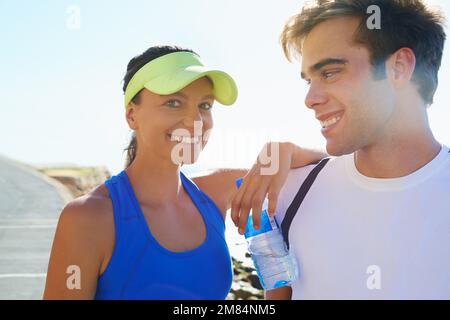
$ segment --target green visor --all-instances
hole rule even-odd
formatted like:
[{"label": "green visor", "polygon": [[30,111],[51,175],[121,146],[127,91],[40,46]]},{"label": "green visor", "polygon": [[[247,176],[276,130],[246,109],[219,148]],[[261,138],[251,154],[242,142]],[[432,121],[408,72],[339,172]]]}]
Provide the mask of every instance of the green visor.
[{"label": "green visor", "polygon": [[222,71],[210,69],[204,66],[199,57],[194,53],[182,51],[168,54],[151,61],[138,70],[132,78],[127,86],[125,93],[125,109],[133,97],[141,90],[145,88],[154,93],[161,95],[168,95],[179,91],[196,80],[206,76],[213,82],[213,93],[217,101],[224,105],[231,105],[237,100],[237,88],[234,79],[226,73]]}]

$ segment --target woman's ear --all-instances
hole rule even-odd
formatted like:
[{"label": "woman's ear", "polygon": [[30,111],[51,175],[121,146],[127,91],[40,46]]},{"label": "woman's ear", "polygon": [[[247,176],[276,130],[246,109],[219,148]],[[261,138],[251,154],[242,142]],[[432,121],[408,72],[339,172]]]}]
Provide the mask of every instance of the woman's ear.
[{"label": "woman's ear", "polygon": [[127,107],[126,112],[126,120],[130,128],[130,129],[135,130],[138,128],[136,119],[137,115],[136,105],[132,102],[130,102]]}]

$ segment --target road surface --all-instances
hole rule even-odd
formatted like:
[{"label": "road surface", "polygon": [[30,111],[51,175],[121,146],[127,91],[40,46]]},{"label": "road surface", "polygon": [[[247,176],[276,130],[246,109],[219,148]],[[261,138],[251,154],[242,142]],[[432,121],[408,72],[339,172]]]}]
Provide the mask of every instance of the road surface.
[{"label": "road surface", "polygon": [[31,167],[17,162],[0,155],[0,299],[42,299],[48,262],[52,242],[58,217],[66,202],[70,200],[70,196],[67,190],[62,185],[38,172]]}]

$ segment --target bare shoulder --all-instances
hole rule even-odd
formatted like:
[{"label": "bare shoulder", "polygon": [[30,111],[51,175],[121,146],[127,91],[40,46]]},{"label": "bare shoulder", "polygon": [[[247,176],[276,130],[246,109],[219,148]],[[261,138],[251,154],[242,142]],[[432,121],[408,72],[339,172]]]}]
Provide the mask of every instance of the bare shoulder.
[{"label": "bare shoulder", "polygon": [[[60,299],[64,298],[73,299],[77,298],[86,299],[92,299],[95,295],[98,277],[104,270],[113,249],[115,240],[113,210],[112,205],[105,185],[100,185],[86,194],[67,203],[60,215],[52,247],[46,281],[46,288],[44,294],[44,299]],[[68,290],[67,283],[67,267],[76,266],[82,271],[80,290]]]},{"label": "bare shoulder", "polygon": [[102,270],[113,250],[115,238],[114,217],[112,202],[107,188],[104,183],[96,187],[86,194],[74,199],[66,204],[61,213],[58,224],[58,228],[63,235],[70,239],[76,240],[80,244],[84,243],[99,254],[102,262]]},{"label": "bare shoulder", "polygon": [[84,195],[74,199],[67,203],[62,212],[60,219],[64,218],[78,221],[81,223],[87,223],[95,225],[101,225],[104,220],[113,219],[113,211],[112,202],[107,188],[104,183],[96,187]]}]

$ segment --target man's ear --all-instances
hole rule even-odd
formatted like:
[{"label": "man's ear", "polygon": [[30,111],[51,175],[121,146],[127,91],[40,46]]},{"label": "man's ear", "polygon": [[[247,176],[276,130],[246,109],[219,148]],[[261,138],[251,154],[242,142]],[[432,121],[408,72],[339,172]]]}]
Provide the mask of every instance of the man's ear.
[{"label": "man's ear", "polygon": [[409,48],[400,48],[392,54],[389,58],[387,62],[387,75],[390,81],[397,87],[402,86],[407,83],[411,81],[413,73],[415,68],[416,60],[414,52]]},{"label": "man's ear", "polygon": [[139,127],[138,126],[136,119],[137,113],[136,105],[132,102],[130,102],[127,107],[126,112],[126,121],[127,121],[130,128],[130,129],[135,130]]}]

